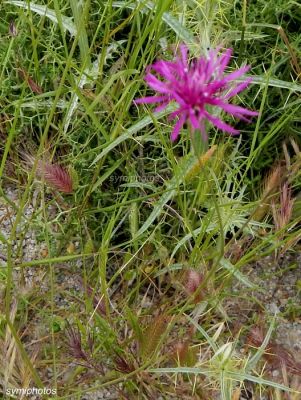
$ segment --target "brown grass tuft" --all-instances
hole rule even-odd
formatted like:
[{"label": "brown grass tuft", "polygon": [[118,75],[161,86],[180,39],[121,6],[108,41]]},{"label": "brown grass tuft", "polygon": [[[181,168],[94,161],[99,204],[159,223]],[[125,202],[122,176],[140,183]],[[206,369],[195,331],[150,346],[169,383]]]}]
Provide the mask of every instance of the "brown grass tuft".
[{"label": "brown grass tuft", "polygon": [[144,332],[143,342],[141,344],[140,352],[142,359],[146,360],[145,359],[152,356],[158,348],[159,345],[167,329],[169,321],[169,317],[163,314],[161,314],[154,318],[151,323]]},{"label": "brown grass tuft", "polygon": [[265,179],[263,186],[263,190],[260,203],[255,212],[252,218],[256,221],[261,221],[269,211],[270,209],[271,202],[274,197],[279,191],[281,183],[284,177],[284,168],[278,163],[272,170]]},{"label": "brown grass tuft", "polygon": [[124,373],[129,373],[135,370],[135,368],[132,363],[127,361],[123,356],[119,355],[117,355],[114,360],[115,368],[118,371]]},{"label": "brown grass tuft", "polygon": [[272,205],[273,217],[275,225],[275,227],[277,231],[282,229],[287,225],[290,220],[292,213],[294,201],[291,194],[291,187],[287,184],[289,183],[285,183],[281,186],[280,197],[280,201],[279,208],[277,208],[274,200],[273,199]]},{"label": "brown grass tuft", "polygon": [[88,357],[84,350],[83,351],[81,334],[78,328],[70,325],[69,323],[66,328],[66,332],[67,344],[68,353],[73,357],[78,360],[82,360],[87,361]]}]

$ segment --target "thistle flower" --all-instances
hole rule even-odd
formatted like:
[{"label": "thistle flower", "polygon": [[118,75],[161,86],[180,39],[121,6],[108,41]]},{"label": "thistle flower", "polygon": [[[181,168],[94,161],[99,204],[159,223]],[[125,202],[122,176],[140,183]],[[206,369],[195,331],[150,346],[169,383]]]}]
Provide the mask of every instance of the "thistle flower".
[{"label": "thistle flower", "polygon": [[[140,98],[135,101],[136,104],[142,104],[159,103],[155,111],[160,111],[167,107],[170,102],[175,101],[179,107],[169,115],[169,119],[178,118],[171,135],[171,140],[174,141],[178,138],[180,131],[184,124],[189,121],[193,131],[200,130],[202,134],[203,140],[207,139],[205,124],[206,120],[218,128],[233,135],[240,132],[222,120],[211,112],[211,107],[218,107],[232,116],[248,122],[250,117],[258,115],[258,113],[233,104],[229,104],[228,100],[232,98],[247,87],[251,81],[251,78],[244,78],[244,80],[238,83],[234,81],[241,77],[249,70],[249,66],[244,66],[233,72],[226,75],[224,72],[230,61],[232,50],[228,49],[218,57],[218,49],[209,51],[208,58],[204,56],[193,60],[189,63],[188,58],[188,48],[184,45],[180,45],[180,55],[176,57],[174,61],[168,61],[160,60],[149,66],[145,78],[148,85],[157,92],[157,95]],[[159,76],[164,80],[157,79]],[[155,71],[154,75],[151,71]]]}]

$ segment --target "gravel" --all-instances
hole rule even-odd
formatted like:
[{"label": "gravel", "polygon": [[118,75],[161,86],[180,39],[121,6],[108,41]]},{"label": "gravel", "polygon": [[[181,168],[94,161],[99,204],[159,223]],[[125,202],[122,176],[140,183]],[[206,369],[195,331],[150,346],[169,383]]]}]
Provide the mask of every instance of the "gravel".
[{"label": "gravel", "polygon": [[299,287],[301,280],[301,254],[291,254],[288,253],[277,261],[274,256],[269,256],[248,267],[248,276],[250,280],[265,291],[257,291],[252,294],[259,300],[265,308],[266,314],[277,315],[276,342],[284,346],[294,354],[296,360],[301,360],[301,290]]}]

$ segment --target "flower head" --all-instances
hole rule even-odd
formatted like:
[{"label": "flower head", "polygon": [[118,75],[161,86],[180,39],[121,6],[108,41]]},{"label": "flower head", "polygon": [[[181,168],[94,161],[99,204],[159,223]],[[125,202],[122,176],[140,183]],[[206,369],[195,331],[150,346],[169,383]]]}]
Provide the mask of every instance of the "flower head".
[{"label": "flower head", "polygon": [[235,117],[249,122],[248,117],[256,116],[258,113],[233,104],[229,104],[229,100],[247,87],[252,78],[246,78],[240,82],[235,82],[236,78],[240,78],[249,70],[249,66],[244,66],[233,72],[228,74],[224,73],[226,68],[229,63],[232,51],[228,48],[225,52],[218,56],[219,49],[210,51],[207,57],[203,56],[198,59],[194,59],[189,64],[188,57],[188,48],[184,45],[180,45],[180,55],[173,61],[168,61],[160,60],[149,66],[146,73],[145,80],[149,86],[157,92],[157,95],[137,99],[135,103],[160,103],[156,110],[157,112],[167,107],[170,102],[175,101],[179,107],[169,115],[169,119],[178,118],[171,135],[171,141],[176,140],[185,122],[189,121],[193,130],[199,129],[204,139],[206,138],[205,121],[207,120],[220,129],[231,134],[237,134],[240,132],[210,112],[210,108],[214,107],[218,107]]}]

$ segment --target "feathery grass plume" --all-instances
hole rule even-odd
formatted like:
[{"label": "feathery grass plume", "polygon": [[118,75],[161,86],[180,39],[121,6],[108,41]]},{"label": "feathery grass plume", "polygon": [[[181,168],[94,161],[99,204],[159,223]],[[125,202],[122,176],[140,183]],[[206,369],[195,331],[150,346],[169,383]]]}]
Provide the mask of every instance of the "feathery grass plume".
[{"label": "feathery grass plume", "polygon": [[197,361],[197,348],[195,347],[190,346],[189,340],[184,340],[186,341],[179,341],[173,345],[173,354],[172,356],[176,364],[182,366],[194,366]]},{"label": "feathery grass plume", "polygon": [[42,88],[31,78],[25,69],[21,68],[19,68],[18,71],[20,78],[24,80],[28,85],[32,92],[38,94],[42,94],[43,92]]},{"label": "feathery grass plume", "polygon": [[[48,186],[52,187],[52,188],[64,193],[69,194],[73,192],[73,181],[68,171],[58,164],[51,163],[47,161],[38,160],[37,164],[36,173],[36,177],[41,180],[45,182]],[[20,155],[25,161],[27,166],[31,168],[34,166],[35,161],[34,157],[25,153]]]},{"label": "feathery grass plume", "polygon": [[68,349],[68,353],[76,359],[81,360],[88,361],[89,358],[82,346],[82,341],[81,334],[78,328],[76,328],[72,326],[68,323],[66,329],[67,345]]},{"label": "feathery grass plume", "polygon": [[157,349],[158,346],[161,340],[163,335],[166,331],[169,322],[169,318],[165,314],[161,314],[153,319],[153,320],[144,332],[143,340],[140,347],[140,352],[141,356],[144,361],[147,357],[151,357]]},{"label": "feathery grass plume", "polygon": [[86,292],[89,297],[92,297],[92,303],[95,310],[102,316],[107,316],[107,312],[105,302],[105,300],[103,296],[100,298],[99,297],[95,295],[95,290],[93,290],[90,286],[86,285],[85,288],[86,288]]},{"label": "feathery grass plume", "polygon": [[15,21],[13,20],[11,20],[9,24],[9,35],[12,37],[17,37],[18,33],[17,26],[16,28]]},{"label": "feathery grass plume", "polygon": [[57,164],[52,164],[45,162],[39,161],[37,168],[37,174],[39,174],[41,179],[42,177],[47,184],[53,188],[58,190],[64,193],[72,193],[73,189],[73,185],[72,180],[68,172],[61,166]]},{"label": "feathery grass plume", "polygon": [[265,179],[264,181],[263,190],[261,197],[260,203],[253,215],[253,219],[256,221],[261,221],[269,211],[272,199],[279,192],[281,183],[285,177],[283,165],[277,164]]},{"label": "feathery grass plume", "polygon": [[173,356],[177,364],[178,362],[180,366],[185,365],[185,363],[187,356],[189,348],[189,344],[190,343],[186,342],[181,341],[183,342],[178,342],[173,346],[174,348],[174,354]]},{"label": "feathery grass plume", "polygon": [[291,188],[286,181],[281,187],[280,194],[280,202],[278,208],[274,199],[273,198],[272,205],[273,217],[276,231],[278,231],[283,229],[287,225],[290,220],[292,214],[293,206],[295,200],[292,196],[291,192]]},{"label": "feathery grass plume", "polygon": [[201,293],[198,289],[202,282],[203,282],[204,278],[203,274],[198,271],[195,269],[189,268],[191,269],[186,270],[184,280],[184,286],[188,295],[194,295],[194,302],[196,303],[200,301],[202,297]]},{"label": "feathery grass plume", "polygon": [[199,174],[200,169],[209,161],[214,154],[217,149],[217,145],[213,145],[210,149],[208,149],[206,153],[201,155],[197,160],[196,162],[191,168],[188,172],[185,177],[186,179],[190,180],[196,176],[198,174]]},{"label": "feathery grass plume", "polygon": [[78,365],[82,366],[88,369],[96,371],[98,373],[104,374],[104,370],[103,365],[99,363],[93,359],[94,340],[93,336],[89,332],[87,342],[88,347],[89,351],[85,350],[85,349],[82,343],[82,338],[81,333],[78,327],[71,326],[68,321],[65,331],[66,333],[65,343],[70,356],[74,357],[75,361],[74,362]]},{"label": "feathery grass plume", "polygon": [[[25,358],[23,353],[18,344],[19,340],[24,340],[28,326],[24,330],[24,327],[17,328],[19,322],[16,322],[16,318],[18,310],[18,300],[14,297],[10,305],[9,318],[11,322],[16,327],[16,332],[14,333],[9,325],[2,324],[1,328],[0,343],[1,352],[0,363],[0,387],[1,393],[5,393],[5,389],[12,387],[17,387],[28,388],[32,386],[33,379],[36,379],[33,375],[32,366],[39,364],[40,349],[41,343],[33,342],[26,350],[27,356]],[[2,311],[2,304],[5,303],[1,301],[1,313]],[[4,399],[5,397],[0,396]]]},{"label": "feathery grass plume", "polygon": [[117,355],[114,360],[115,368],[118,371],[124,373],[129,373],[135,370],[135,368],[132,363],[128,362],[123,356],[119,355]]}]

